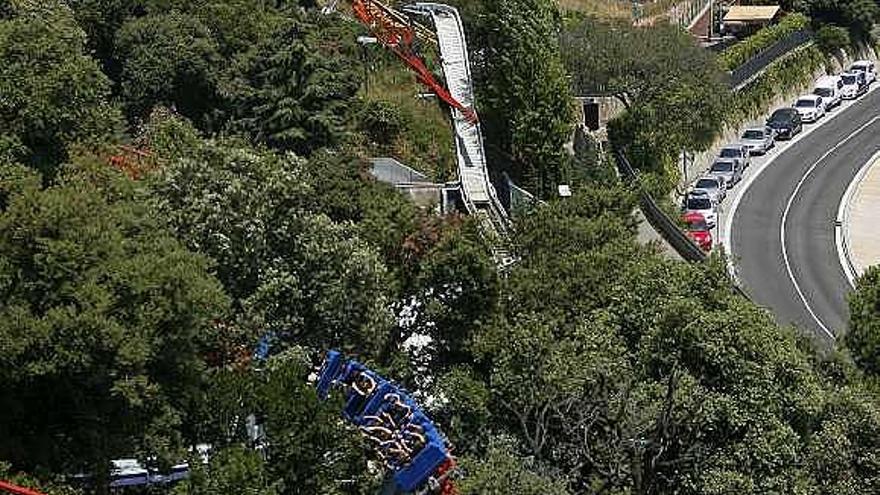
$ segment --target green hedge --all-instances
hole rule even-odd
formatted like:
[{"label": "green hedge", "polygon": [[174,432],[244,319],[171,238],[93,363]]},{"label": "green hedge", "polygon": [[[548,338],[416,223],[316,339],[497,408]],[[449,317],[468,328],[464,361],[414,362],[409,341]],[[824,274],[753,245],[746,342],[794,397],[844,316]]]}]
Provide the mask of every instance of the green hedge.
[{"label": "green hedge", "polygon": [[763,28],[753,35],[723,51],[719,56],[720,65],[727,70],[732,70],[740,66],[765,49],[787,36],[808,26],[810,18],[798,13],[794,13],[786,16],[777,24]]},{"label": "green hedge", "polygon": [[741,90],[733,94],[733,101],[730,112],[726,115],[728,125],[735,126],[764,114],[768,109],[769,105],[780,95],[806,85],[811,82],[816,71],[825,63],[826,59],[820,49],[814,44],[810,44],[794,51],[770,65],[763,73]]}]

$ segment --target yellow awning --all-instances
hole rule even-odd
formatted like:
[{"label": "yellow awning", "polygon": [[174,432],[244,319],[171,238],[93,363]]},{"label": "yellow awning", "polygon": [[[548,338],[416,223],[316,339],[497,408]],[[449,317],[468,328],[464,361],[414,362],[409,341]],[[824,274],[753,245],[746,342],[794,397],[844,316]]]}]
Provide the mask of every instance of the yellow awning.
[{"label": "yellow awning", "polygon": [[780,10],[780,6],[731,6],[722,21],[726,23],[737,22],[766,22],[772,20]]}]

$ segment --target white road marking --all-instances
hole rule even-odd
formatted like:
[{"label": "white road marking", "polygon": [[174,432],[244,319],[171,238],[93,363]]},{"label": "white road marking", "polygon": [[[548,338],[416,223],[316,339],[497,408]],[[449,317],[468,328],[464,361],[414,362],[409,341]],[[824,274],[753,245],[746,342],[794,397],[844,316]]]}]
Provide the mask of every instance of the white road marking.
[{"label": "white road marking", "polygon": [[[810,126],[787,142],[777,142],[772,152],[776,153],[757,167],[754,172],[743,180],[734,196],[727,215],[721,215],[719,219],[723,225],[718,230],[721,234],[719,241],[723,246],[728,254],[727,261],[728,274],[741,286],[734,264],[734,255],[732,239],[732,228],[735,215],[742,199],[750,187],[761,173],[789,148],[819,128],[837,118],[858,103],[861,99],[843,100],[833,113],[827,113],[823,120]],[[879,85],[872,85],[866,94],[873,92]]]},{"label": "white road marking", "polygon": [[862,165],[848,186],[840,202],[836,219],[835,234],[835,242],[838,254],[839,261],[844,272],[851,287],[855,289],[855,281],[857,274],[848,260],[848,250],[845,245],[845,238],[848,237],[846,224],[848,219],[849,202],[857,187],[861,182],[873,163],[880,159],[880,151],[877,151],[866,163]]},{"label": "white road marking", "polygon": [[[823,120],[809,126],[804,126],[804,131],[787,141],[777,141],[775,146],[769,153],[775,153],[756,168],[748,177],[744,178],[734,196],[724,227],[724,231],[720,240],[730,254],[732,251],[732,239],[731,234],[734,215],[743,197],[753,183],[762,172],[790,147],[815,131],[844,113],[861,100],[846,100],[831,113],[827,113]],[[869,93],[875,90],[879,85],[870,87]]]},{"label": "white road marking", "polygon": [[783,257],[788,275],[800,298],[807,310],[820,327],[830,338],[835,339],[834,335],[815,313],[810,305],[794,275],[792,267],[790,263],[786,246],[786,221],[793,203],[802,186],[822,161],[854,137],[879,120],[880,116],[876,116],[869,121],[848,135],[842,140],[837,143],[812,164],[797,184],[795,189],[790,196],[783,212],[780,231],[780,238]]}]

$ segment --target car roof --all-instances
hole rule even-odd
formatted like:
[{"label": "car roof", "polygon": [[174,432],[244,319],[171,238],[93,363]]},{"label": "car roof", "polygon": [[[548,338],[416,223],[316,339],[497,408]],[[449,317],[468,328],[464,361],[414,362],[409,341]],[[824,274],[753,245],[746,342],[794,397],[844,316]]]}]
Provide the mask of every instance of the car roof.
[{"label": "car roof", "polygon": [[788,107],[784,108],[780,108],[775,110],[771,116],[771,117],[777,115],[783,115],[781,114],[789,115],[796,114],[798,110]]},{"label": "car roof", "polygon": [[851,67],[855,67],[860,66],[858,67],[864,66],[868,66],[873,64],[871,61],[867,60],[856,60],[858,61],[854,61],[851,65]]},{"label": "car roof", "polygon": [[684,213],[682,217],[686,222],[695,221],[706,221],[704,215],[696,211],[689,211]]},{"label": "car roof", "polygon": [[718,157],[714,160],[713,164],[716,163],[733,163],[736,161],[735,160],[731,158],[722,157]]},{"label": "car roof", "polygon": [[697,182],[701,180],[709,180],[713,181],[720,182],[721,178],[720,180],[717,176],[711,175],[705,175],[698,178],[697,178],[695,182]]},{"label": "car roof", "polygon": [[725,145],[720,149],[736,149],[740,150],[744,146],[740,143],[729,143]]},{"label": "car roof", "polygon": [[806,95],[803,95],[798,98],[798,101],[803,100],[809,100],[814,101],[821,98],[821,96],[817,95],[810,94]]}]

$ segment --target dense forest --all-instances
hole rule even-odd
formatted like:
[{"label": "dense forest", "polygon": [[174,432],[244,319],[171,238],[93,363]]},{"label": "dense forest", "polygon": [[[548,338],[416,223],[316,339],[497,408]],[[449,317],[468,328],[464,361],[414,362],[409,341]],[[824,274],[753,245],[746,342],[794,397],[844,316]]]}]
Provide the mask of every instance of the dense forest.
[{"label": "dense forest", "polygon": [[[707,147],[722,126],[729,94],[716,58],[674,27],[642,28],[561,12],[552,0],[460,0],[474,63],[479,110],[492,163],[548,202],[516,217],[509,248],[518,261],[501,273],[471,218],[424,211],[367,173],[367,157],[394,153],[438,180],[453,180],[452,137],[440,104],[411,97],[420,89],[387,52],[355,43],[365,30],[343,14],[323,15],[314,0],[0,0],[0,476],[56,493],[77,493],[71,473],[95,473],[99,492],[115,458],[134,457],[162,468],[191,456],[194,444],[212,445],[210,463],[195,462],[192,477],[168,490],[180,495],[373,494],[383,482],[360,437],[339,420],[340,398],[321,403],[306,379],[321,351],[335,347],[394,378],[420,398],[454,445],[463,473],[458,485],[462,494],[860,494],[880,492],[880,270],[869,270],[852,299],[852,331],[839,349],[819,349],[732,290],[722,253],[702,265],[674,261],[636,239],[635,196],[588,142],[567,150],[574,125],[573,92],[600,87],[625,101],[628,109],[609,129],[658,192],[669,191],[676,179],[671,160],[684,144]],[[266,448],[254,450],[243,417],[261,417]],[[256,341],[273,335],[272,356],[263,363],[251,359]],[[572,184],[572,198],[551,198],[561,182]],[[412,336],[429,337],[425,346],[410,346]]]}]

